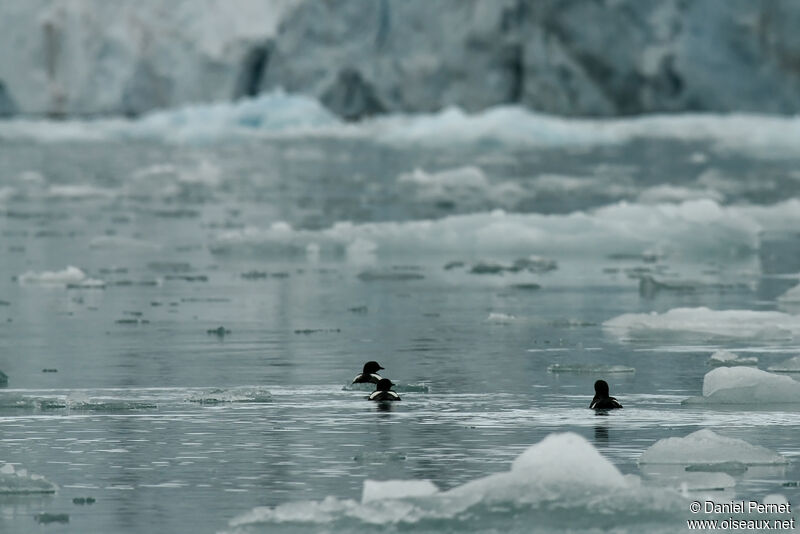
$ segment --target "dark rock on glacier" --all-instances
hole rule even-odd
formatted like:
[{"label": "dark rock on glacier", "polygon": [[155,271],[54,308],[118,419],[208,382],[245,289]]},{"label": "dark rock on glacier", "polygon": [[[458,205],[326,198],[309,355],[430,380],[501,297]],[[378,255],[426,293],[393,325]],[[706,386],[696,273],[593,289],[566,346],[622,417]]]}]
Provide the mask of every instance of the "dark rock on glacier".
[{"label": "dark rock on glacier", "polygon": [[17,113],[17,107],[13,99],[9,93],[3,81],[0,79],[0,117],[4,117],[13,115]]},{"label": "dark rock on glacier", "polygon": [[347,120],[358,120],[364,117],[381,113],[385,111],[385,107],[378,98],[373,85],[365,80],[357,69],[345,68],[340,71],[334,83],[323,92],[320,99],[323,104],[338,115]]}]

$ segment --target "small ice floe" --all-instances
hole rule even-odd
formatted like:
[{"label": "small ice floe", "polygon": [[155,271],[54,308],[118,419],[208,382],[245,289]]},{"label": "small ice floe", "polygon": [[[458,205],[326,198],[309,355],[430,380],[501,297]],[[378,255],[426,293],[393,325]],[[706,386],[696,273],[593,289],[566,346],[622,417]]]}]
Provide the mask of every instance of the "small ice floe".
[{"label": "small ice floe", "polygon": [[719,350],[712,354],[707,362],[709,366],[717,367],[728,366],[753,366],[758,364],[758,357],[742,357],[729,351]]},{"label": "small ice floe", "polygon": [[710,336],[728,338],[787,339],[800,333],[800,316],[774,311],[738,310],[714,310],[704,307],[695,308],[675,308],[663,313],[631,313],[620,315],[603,323],[604,329],[609,333],[625,338],[638,339],[667,334],[675,335]]},{"label": "small ice floe", "polygon": [[57,486],[40,475],[30,474],[24,469],[17,469],[11,464],[6,463],[0,469],[0,495],[23,494],[40,494],[55,493]]},{"label": "small ice floe", "polygon": [[515,205],[524,191],[518,184],[510,181],[492,182],[480,168],[473,166],[456,167],[435,172],[427,172],[421,169],[416,169],[410,173],[404,173],[398,176],[397,182],[403,186],[412,187],[418,200],[424,202],[431,202],[441,207],[450,208],[460,205],[474,206],[483,205],[486,201],[508,207]]},{"label": "small ice floe", "polygon": [[509,324],[514,322],[517,320],[515,316],[498,312],[490,312],[486,320],[488,322],[492,323],[505,324]]},{"label": "small ice floe", "polygon": [[703,384],[702,397],[695,397],[684,400],[684,404],[698,404],[707,403],[752,405],[782,403],[800,403],[800,383],[787,376],[778,375],[754,368],[742,366],[734,367],[719,367],[706,373]]},{"label": "small ice floe", "polygon": [[17,279],[20,285],[27,286],[35,285],[57,287],[88,287],[92,288],[106,285],[102,281],[89,278],[81,269],[73,266],[69,266],[60,271],[28,271],[20,275]]},{"label": "small ice floe", "polygon": [[[768,367],[768,371],[787,373],[800,373],[800,356],[795,356],[784,361],[774,365]],[[1,376],[0,379],[1,382]]]},{"label": "small ice floe", "polygon": [[543,531],[584,530],[602,528],[649,525],[662,521],[666,524],[675,524],[686,505],[677,492],[643,486],[637,477],[625,476],[584,438],[574,433],[550,434],[518,456],[506,471],[479,478],[446,491],[441,491],[429,480],[411,480],[365,481],[361,501],[330,496],[320,501],[289,502],[273,507],[259,507],[231,521],[230,526],[239,529],[254,526],[267,529],[270,524],[287,523],[313,530],[323,525],[332,531],[361,531],[366,526],[385,528],[448,531],[526,531],[534,524]]},{"label": "small ice floe", "polygon": [[202,404],[245,403],[260,403],[269,402],[273,399],[270,392],[264,388],[259,386],[240,386],[242,387],[222,388],[216,388],[203,390],[192,393],[187,399],[191,402]]},{"label": "small ice floe", "polygon": [[744,465],[775,465],[788,463],[786,457],[762,446],[754,445],[740,439],[721,436],[708,429],[702,429],[682,438],[674,437],[661,439],[644,451],[638,460],[638,464],[680,464],[685,466],[692,465],[714,465],[729,464],[733,462]]},{"label": "small ice floe", "polygon": [[585,364],[553,364],[547,367],[547,371],[553,373],[569,373],[592,374],[634,373],[636,368],[620,365]]},{"label": "small ice floe", "polygon": [[66,396],[64,404],[66,408],[76,411],[109,412],[118,412],[155,409],[159,406],[153,402],[130,399],[110,398],[93,398],[84,392],[78,391],[72,391]]}]

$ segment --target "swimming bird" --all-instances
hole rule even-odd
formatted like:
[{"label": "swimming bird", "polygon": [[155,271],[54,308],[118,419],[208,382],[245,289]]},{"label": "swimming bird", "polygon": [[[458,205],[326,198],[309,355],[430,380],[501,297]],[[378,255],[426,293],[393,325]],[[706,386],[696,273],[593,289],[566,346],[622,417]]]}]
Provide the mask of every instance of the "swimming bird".
[{"label": "swimming bird", "polygon": [[377,383],[383,378],[377,374],[377,371],[384,369],[377,361],[369,361],[364,364],[362,373],[361,373],[354,378],[352,383]]},{"label": "swimming bird", "polygon": [[368,400],[377,401],[397,401],[401,400],[400,396],[395,392],[391,390],[391,387],[395,385],[388,379],[381,378],[376,385],[376,390],[367,397]]},{"label": "swimming bird", "polygon": [[609,386],[607,382],[603,380],[597,380],[594,385],[595,395],[590,404],[590,409],[604,410],[622,408],[624,407],[618,402],[616,398],[609,396]]}]

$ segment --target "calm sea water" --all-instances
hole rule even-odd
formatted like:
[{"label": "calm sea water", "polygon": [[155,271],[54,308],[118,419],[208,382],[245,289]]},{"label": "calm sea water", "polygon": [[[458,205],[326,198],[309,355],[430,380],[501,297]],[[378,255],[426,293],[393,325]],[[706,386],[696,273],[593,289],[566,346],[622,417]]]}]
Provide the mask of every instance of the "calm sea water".
[{"label": "calm sea water", "polygon": [[[777,299],[795,284],[800,270],[800,237],[790,220],[782,225],[781,202],[800,196],[796,158],[772,159],[673,141],[640,141],[603,148],[521,150],[488,145],[435,150],[329,139],[245,140],[176,146],[144,141],[52,142],[0,141],[0,364],[10,381],[0,392],[0,460],[45,477],[59,487],[54,495],[0,495],[0,532],[40,532],[43,512],[52,532],[154,533],[422,530],[531,531],[523,509],[480,508],[454,518],[379,524],[334,514],[328,523],[318,503],[360,501],[364,480],[431,479],[443,491],[508,468],[517,455],[552,432],[581,434],[623,473],[641,476],[645,485],[678,487],[666,470],[639,468],[637,457],[656,441],[706,428],[781,452],[789,465],[755,467],[734,474],[736,486],[714,494],[719,501],[778,493],[798,502],[800,405],[681,405],[683,399],[701,395],[709,355],[719,348],[758,358],[761,369],[800,353],[800,343],[791,335],[709,335],[676,328],[623,337],[602,326],[618,315],[697,307],[798,313]],[[387,410],[364,400],[367,390],[345,388],[366,360],[381,362],[404,399]],[[702,218],[710,209],[745,209],[759,205],[771,222],[748,248],[742,228],[715,225]],[[549,510],[552,530],[615,527],[638,533],[647,515],[581,522],[582,509]],[[690,218],[653,226],[644,240],[636,234],[647,213],[700,198],[706,200]],[[626,409],[600,417],[587,408],[597,378],[605,378]],[[486,213],[495,218],[518,216],[543,247],[520,247],[517,222],[486,237],[478,235]],[[252,509],[292,504],[307,511],[306,520],[248,519]],[[552,365],[624,365],[624,372],[551,372]],[[684,532],[688,512],[661,521],[664,531]],[[641,209],[633,215],[606,213],[607,206]],[[575,243],[582,230],[595,228],[593,236]],[[74,504],[83,496],[95,498],[94,504]]]}]

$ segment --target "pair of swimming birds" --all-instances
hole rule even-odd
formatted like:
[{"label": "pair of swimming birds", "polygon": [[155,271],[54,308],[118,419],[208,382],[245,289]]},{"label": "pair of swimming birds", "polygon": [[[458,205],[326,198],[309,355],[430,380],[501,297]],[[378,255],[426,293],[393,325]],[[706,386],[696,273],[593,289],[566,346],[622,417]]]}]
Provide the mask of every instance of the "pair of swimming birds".
[{"label": "pair of swimming birds", "polygon": [[370,361],[365,364],[361,373],[355,377],[352,383],[374,383],[376,387],[375,391],[370,394],[367,399],[373,401],[397,401],[401,400],[400,396],[391,388],[395,385],[389,379],[383,378],[377,372],[384,369],[377,361]]},{"label": "pair of swimming birds", "polygon": [[[370,361],[365,364],[361,373],[355,377],[352,383],[372,383],[376,384],[376,390],[367,397],[368,400],[377,401],[392,401],[401,400],[400,396],[391,389],[394,385],[389,379],[383,378],[377,372],[384,369],[377,361]],[[622,405],[618,402],[616,398],[610,396],[608,383],[603,380],[597,380],[594,385],[595,395],[590,404],[590,409],[601,410],[605,410],[622,408]]]}]

